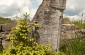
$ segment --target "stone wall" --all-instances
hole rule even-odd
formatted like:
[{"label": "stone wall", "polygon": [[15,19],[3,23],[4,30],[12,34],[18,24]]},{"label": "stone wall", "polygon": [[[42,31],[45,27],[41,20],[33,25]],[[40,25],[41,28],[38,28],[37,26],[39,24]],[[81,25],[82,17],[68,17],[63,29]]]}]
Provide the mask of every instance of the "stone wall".
[{"label": "stone wall", "polygon": [[[0,27],[2,26],[3,31],[5,32],[6,31],[10,31],[14,26],[15,28],[16,22],[12,22],[10,23],[4,24],[0,24]],[[0,29],[1,29],[2,28],[0,28]]]},{"label": "stone wall", "polygon": [[[8,41],[6,40],[7,38],[6,39],[7,36],[10,32],[12,28],[16,26],[16,22],[13,22],[5,24],[0,24],[0,27],[2,26],[2,27],[3,32],[0,32],[0,38],[2,38],[2,44],[4,49],[6,49],[9,45],[13,45]],[[1,28],[0,28],[0,29],[1,29]]]}]

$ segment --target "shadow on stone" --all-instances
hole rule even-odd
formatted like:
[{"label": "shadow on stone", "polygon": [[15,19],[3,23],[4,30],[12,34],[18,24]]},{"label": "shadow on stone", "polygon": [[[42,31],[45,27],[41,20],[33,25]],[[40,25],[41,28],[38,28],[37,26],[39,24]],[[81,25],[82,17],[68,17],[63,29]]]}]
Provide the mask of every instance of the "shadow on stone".
[{"label": "shadow on stone", "polygon": [[4,32],[3,27],[3,25],[1,25],[0,28],[0,32]]}]

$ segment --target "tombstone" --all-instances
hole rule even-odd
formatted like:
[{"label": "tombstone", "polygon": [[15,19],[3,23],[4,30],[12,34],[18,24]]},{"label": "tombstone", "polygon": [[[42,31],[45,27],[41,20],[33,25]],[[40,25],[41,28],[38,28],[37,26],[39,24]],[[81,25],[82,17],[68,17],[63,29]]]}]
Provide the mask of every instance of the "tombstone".
[{"label": "tombstone", "polygon": [[48,45],[50,44],[52,47],[52,49],[50,50],[54,51],[58,50],[56,51],[59,52],[59,48],[61,33],[61,24],[63,16],[63,12],[65,9],[66,4],[66,0],[43,0],[42,4],[40,5],[35,15],[33,20],[31,21],[33,22],[37,21],[40,25],[39,31],[40,39],[39,44],[43,44]]}]

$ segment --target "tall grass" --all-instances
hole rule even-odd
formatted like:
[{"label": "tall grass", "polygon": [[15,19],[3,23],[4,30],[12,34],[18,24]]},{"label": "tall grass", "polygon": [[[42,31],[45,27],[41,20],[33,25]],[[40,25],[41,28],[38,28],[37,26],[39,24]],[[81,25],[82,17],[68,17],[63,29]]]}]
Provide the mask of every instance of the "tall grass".
[{"label": "tall grass", "polygon": [[76,38],[75,38],[71,40],[67,41],[66,41],[61,45],[60,50],[63,52],[67,55],[85,55],[85,39],[80,37]]}]

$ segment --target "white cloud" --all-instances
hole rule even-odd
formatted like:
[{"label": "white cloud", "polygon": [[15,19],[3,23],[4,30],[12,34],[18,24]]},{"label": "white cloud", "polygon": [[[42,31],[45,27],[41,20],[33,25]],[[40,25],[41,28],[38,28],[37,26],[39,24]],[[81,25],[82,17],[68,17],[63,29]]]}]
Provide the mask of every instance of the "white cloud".
[{"label": "white cloud", "polygon": [[[81,20],[81,17],[82,13],[85,9],[84,4],[85,6],[85,0],[67,0],[66,10],[65,11],[65,15],[66,15],[72,19],[73,20]],[[84,17],[83,19],[85,19]],[[85,14],[84,13],[84,15],[85,15]]]},{"label": "white cloud", "polygon": [[[82,3],[78,2],[81,1],[81,0],[67,0],[67,3],[65,13],[71,16],[75,15],[81,12],[81,11],[85,9],[85,8],[83,9],[84,5],[82,5],[85,1],[82,0],[84,2]],[[80,6],[80,4],[81,4],[81,5]]]},{"label": "white cloud", "polygon": [[38,9],[32,9],[30,14],[31,20],[32,20],[37,10]]},{"label": "white cloud", "polygon": [[[3,12],[8,6],[12,5],[13,1],[14,0],[7,0],[3,1],[5,0],[0,0],[0,13],[4,13]],[[9,1],[10,1],[10,2],[9,3]]]},{"label": "white cloud", "polygon": [[[85,10],[84,10],[77,15],[70,16],[65,14],[64,13],[64,17],[69,17],[71,21],[80,21],[82,18],[82,21],[85,21]],[[82,14],[83,14],[83,15],[82,16]]]},{"label": "white cloud", "polygon": [[76,9],[74,5],[72,5],[68,8],[74,10]]},{"label": "white cloud", "polygon": [[0,6],[3,5],[9,6],[15,1],[13,0],[0,0]]},{"label": "white cloud", "polygon": [[66,16],[67,18],[68,16],[71,21],[75,21],[80,19],[80,16],[76,15],[72,16],[69,16],[65,14],[63,15],[65,19]]},{"label": "white cloud", "polygon": [[73,15],[75,16],[67,16],[70,17],[70,20],[75,21],[81,20],[81,17],[77,15]]},{"label": "white cloud", "polygon": [[[29,13],[31,18],[33,18],[34,14],[35,16],[36,10],[37,10],[39,5],[41,4],[42,0],[0,0],[0,16],[8,17],[21,16],[24,12],[28,12]],[[35,2],[35,4],[32,3]],[[35,9],[34,7],[35,5]]]},{"label": "white cloud", "polygon": [[[27,12],[30,13],[30,17],[33,18],[34,15],[35,15],[36,11],[38,9],[38,7],[42,3],[43,0],[0,0],[0,16],[4,16],[4,17],[12,17],[17,15],[19,15],[19,16],[22,15],[24,12]],[[85,10],[84,3],[85,3],[85,0],[67,0],[67,5],[66,5],[66,9],[64,14],[72,18],[79,19],[81,16],[80,15]],[[19,10],[19,9],[21,9]],[[80,17],[79,17],[80,16]],[[78,17],[79,17],[79,18]]]}]

